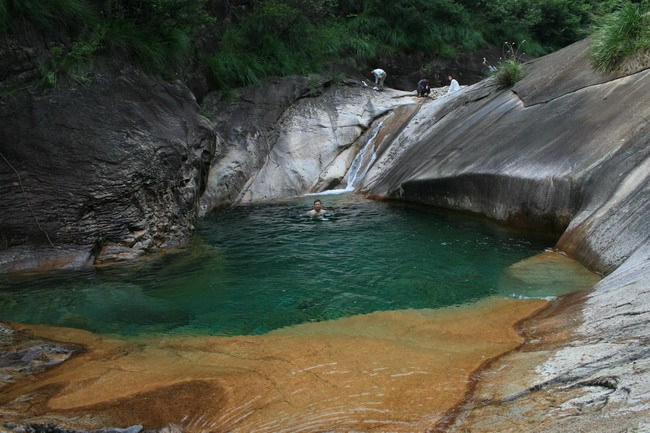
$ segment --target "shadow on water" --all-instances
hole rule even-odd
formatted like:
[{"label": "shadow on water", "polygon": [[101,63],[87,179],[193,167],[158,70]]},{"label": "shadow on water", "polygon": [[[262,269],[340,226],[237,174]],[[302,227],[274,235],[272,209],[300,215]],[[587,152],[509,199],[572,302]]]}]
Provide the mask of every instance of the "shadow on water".
[{"label": "shadow on water", "polygon": [[564,291],[543,282],[543,277],[532,282],[519,274],[507,270],[514,264],[542,252],[554,243],[554,238],[528,236],[470,217],[400,204],[369,201],[350,194],[321,197],[326,215],[314,218],[307,215],[314,198],[304,197],[273,204],[237,207],[213,214],[200,223],[188,249],[125,265],[82,271],[62,271],[33,275],[0,276],[0,317],[11,321],[81,328],[95,332],[134,335],[145,333],[230,335],[260,334],[291,325],[379,311],[434,308],[466,303],[492,295],[543,297],[557,295]]}]

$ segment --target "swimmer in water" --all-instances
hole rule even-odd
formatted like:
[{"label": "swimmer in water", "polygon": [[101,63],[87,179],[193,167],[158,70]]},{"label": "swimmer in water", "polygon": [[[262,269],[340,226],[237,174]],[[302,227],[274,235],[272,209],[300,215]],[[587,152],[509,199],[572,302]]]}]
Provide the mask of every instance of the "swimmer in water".
[{"label": "swimmer in water", "polygon": [[320,216],[325,214],[325,210],[322,207],[322,205],[321,200],[315,200],[313,204],[313,209],[307,212],[309,216]]}]

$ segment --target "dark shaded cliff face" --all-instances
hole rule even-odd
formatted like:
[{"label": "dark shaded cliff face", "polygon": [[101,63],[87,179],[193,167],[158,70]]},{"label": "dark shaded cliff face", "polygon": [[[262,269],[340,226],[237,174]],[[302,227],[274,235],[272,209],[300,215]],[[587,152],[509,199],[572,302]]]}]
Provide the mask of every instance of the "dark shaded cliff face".
[{"label": "dark shaded cliff face", "polygon": [[198,108],[191,93],[183,85],[172,85],[128,69],[100,73],[88,86],[78,86],[38,97],[27,97],[11,104],[3,100],[0,106],[0,253],[22,246],[40,247],[55,256],[68,246],[86,246],[81,251],[89,252],[92,246],[101,260],[135,256],[185,241],[197,216],[198,199],[206,181],[215,141],[210,122],[198,114]]}]

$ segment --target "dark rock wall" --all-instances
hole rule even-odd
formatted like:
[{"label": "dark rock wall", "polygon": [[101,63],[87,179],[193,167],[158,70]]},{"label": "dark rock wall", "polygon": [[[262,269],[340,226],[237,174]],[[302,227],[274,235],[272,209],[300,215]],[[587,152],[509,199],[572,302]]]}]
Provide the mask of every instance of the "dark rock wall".
[{"label": "dark rock wall", "polygon": [[100,254],[138,254],[181,243],[186,239],[197,216],[199,196],[205,185],[215,141],[210,122],[198,114],[198,108],[191,93],[182,85],[171,85],[128,69],[98,74],[89,86],[78,86],[39,97],[30,97],[10,104],[3,100],[0,114],[0,250],[23,245],[63,248],[67,245],[93,245]]},{"label": "dark rock wall", "polygon": [[550,182],[541,182],[531,179],[523,179],[507,175],[470,173],[465,175],[453,176],[431,180],[409,181],[403,185],[400,196],[409,200],[460,210],[468,210],[488,214],[513,226],[532,228],[539,231],[560,233],[568,225],[572,215],[575,211],[579,195],[574,187],[569,181],[562,179]]}]

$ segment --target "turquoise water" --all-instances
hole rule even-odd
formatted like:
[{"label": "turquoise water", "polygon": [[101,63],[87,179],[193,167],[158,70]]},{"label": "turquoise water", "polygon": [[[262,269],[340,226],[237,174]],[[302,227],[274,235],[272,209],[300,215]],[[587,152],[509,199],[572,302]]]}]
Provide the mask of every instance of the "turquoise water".
[{"label": "turquoise water", "polygon": [[[476,218],[390,203],[367,201],[348,195],[321,197],[328,212],[325,218],[310,218],[305,215],[313,199],[308,197],[271,205],[240,207],[220,212],[201,222],[188,250],[109,268],[78,271],[60,271],[36,275],[0,276],[0,318],[16,322],[75,327],[95,332],[134,335],[145,333],[174,333],[226,335],[261,334],[280,327],[382,310],[434,308],[469,302],[500,292],[499,283],[505,268],[554,244],[554,238],[525,236]],[[551,291],[537,287],[508,287],[507,295],[526,296],[530,293],[552,295]]]}]

